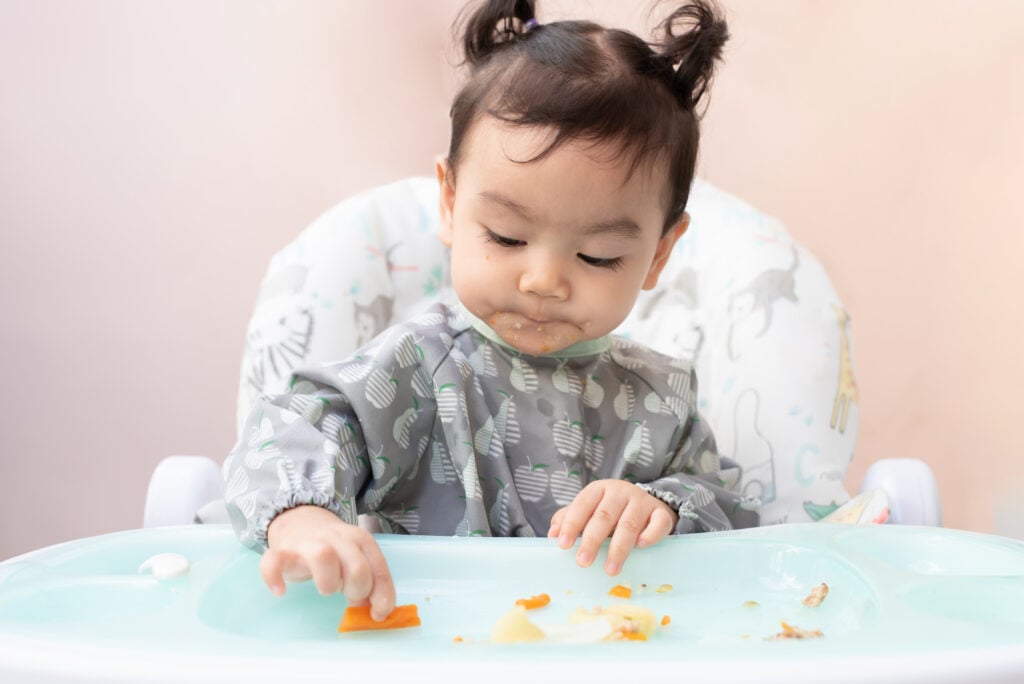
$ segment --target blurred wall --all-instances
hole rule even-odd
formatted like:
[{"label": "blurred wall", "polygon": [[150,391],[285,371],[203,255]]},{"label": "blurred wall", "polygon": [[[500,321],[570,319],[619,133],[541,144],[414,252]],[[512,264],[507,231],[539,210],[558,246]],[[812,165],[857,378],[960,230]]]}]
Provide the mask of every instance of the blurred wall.
[{"label": "blurred wall", "polygon": [[[455,0],[370,2],[214,0],[0,0],[0,379],[0,559],[54,542],[140,525],[146,484],[155,463],[170,453],[203,453],[221,459],[233,442],[234,401],[244,328],[269,256],[317,215],[349,194],[402,176],[431,173],[433,158],[447,148],[447,107],[456,82],[449,26],[461,3]],[[701,175],[783,221],[826,265],[851,314],[860,393],[861,436],[848,484],[854,489],[867,465],[884,456],[920,455],[937,470],[948,526],[1024,535],[1024,434],[1015,424],[1024,367],[1017,349],[1024,334],[1024,308],[1018,294],[1024,237],[1017,200],[1024,177],[1024,5],[1013,0],[830,0],[726,0],[733,35],[705,123]],[[647,3],[552,1],[542,5],[541,18],[585,17],[644,31]]]}]

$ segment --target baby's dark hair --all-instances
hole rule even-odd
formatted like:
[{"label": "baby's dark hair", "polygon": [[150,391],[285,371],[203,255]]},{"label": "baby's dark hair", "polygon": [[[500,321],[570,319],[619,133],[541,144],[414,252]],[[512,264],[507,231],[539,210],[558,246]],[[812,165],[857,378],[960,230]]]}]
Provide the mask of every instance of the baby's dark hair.
[{"label": "baby's dark hair", "polygon": [[660,25],[660,38],[650,44],[629,31],[610,29],[589,21],[562,21],[538,25],[535,0],[486,0],[463,17],[463,49],[472,73],[457,95],[451,109],[452,132],[448,156],[449,168],[454,175],[464,141],[475,120],[484,113],[511,125],[549,127],[555,132],[551,143],[527,163],[540,159],[567,141],[613,142],[616,154],[629,156],[631,173],[654,158],[668,163],[670,202],[664,230],[669,230],[685,212],[696,164],[700,115],[698,106],[709,87],[715,64],[728,37],[727,26],[712,0],[692,0],[677,8]]}]

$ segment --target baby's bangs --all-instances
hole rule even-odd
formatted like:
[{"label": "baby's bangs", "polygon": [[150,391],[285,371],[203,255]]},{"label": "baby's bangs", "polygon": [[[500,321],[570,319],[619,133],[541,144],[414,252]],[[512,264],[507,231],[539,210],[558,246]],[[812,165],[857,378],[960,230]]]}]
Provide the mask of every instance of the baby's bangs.
[{"label": "baby's bangs", "polygon": [[679,119],[688,117],[665,88],[652,79],[632,73],[613,63],[606,54],[595,49],[597,57],[607,68],[593,69],[588,73],[570,71],[522,57],[509,64],[491,81],[484,99],[483,111],[501,121],[516,126],[536,126],[548,128],[554,132],[551,142],[530,159],[518,160],[526,163],[542,159],[567,141],[583,141],[609,146],[614,160],[629,159],[629,176],[645,164],[662,159],[668,162],[680,145],[679,132],[687,127]]},{"label": "baby's bangs", "polygon": [[695,165],[699,134],[699,119],[692,109],[683,105],[672,88],[673,68],[638,37],[625,31],[609,30],[589,22],[558,22],[534,28],[514,41],[502,44],[475,66],[470,78],[455,98],[451,111],[452,133],[448,159],[453,172],[458,165],[463,138],[477,117],[485,114],[512,126],[542,127],[552,131],[551,141],[531,159],[513,160],[524,163],[540,160],[568,141],[584,141],[611,151],[613,161],[629,160],[627,180],[639,169],[665,168],[668,193],[666,231],[684,214]]}]

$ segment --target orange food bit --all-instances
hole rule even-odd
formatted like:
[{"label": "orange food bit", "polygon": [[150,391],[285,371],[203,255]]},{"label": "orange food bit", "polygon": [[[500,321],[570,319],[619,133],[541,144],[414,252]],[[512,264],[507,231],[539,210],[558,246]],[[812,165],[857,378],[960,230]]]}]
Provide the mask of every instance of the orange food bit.
[{"label": "orange food bit", "polygon": [[619,639],[623,640],[634,641],[647,641],[647,636],[642,632],[623,632],[619,638]]},{"label": "orange food bit", "polygon": [[515,601],[515,606],[521,606],[527,610],[530,610],[540,608],[549,604],[551,599],[549,595],[545,593],[539,594],[529,598],[519,599]]},{"label": "orange food bit", "polygon": [[338,632],[346,632],[370,630],[396,629],[421,626],[421,622],[416,604],[399,605],[382,621],[375,621],[370,614],[370,606],[350,606],[346,608],[338,628]]},{"label": "orange food bit", "polygon": [[614,585],[609,592],[609,595],[621,598],[631,598],[632,592],[630,588],[623,585]]},{"label": "orange food bit", "polygon": [[663,626],[667,626],[671,623],[671,619],[669,615],[664,615],[661,619],[660,623],[662,627]]},{"label": "orange food bit", "polygon": [[464,640],[462,636],[456,636],[453,638],[453,642],[456,643],[462,643]]}]

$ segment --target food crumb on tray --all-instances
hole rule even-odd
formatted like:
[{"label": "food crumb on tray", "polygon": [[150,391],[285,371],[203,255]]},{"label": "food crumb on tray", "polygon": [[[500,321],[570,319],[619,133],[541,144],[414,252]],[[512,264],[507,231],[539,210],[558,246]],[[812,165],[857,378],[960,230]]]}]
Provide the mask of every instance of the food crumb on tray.
[{"label": "food crumb on tray", "polygon": [[782,631],[770,637],[766,637],[766,640],[810,639],[813,638],[820,638],[825,635],[819,630],[805,630],[789,624],[781,620]]},{"label": "food crumb on tray", "polygon": [[632,590],[628,587],[624,585],[619,584],[614,586],[609,590],[608,594],[613,596],[626,599],[630,598],[632,594]]},{"label": "food crumb on tray", "polygon": [[822,583],[816,587],[802,600],[803,605],[810,607],[817,607],[824,601],[829,592],[829,588],[826,583]]},{"label": "food crumb on tray", "polygon": [[523,598],[516,600],[514,605],[521,606],[527,610],[531,610],[543,607],[549,604],[551,600],[549,595],[546,593],[542,593],[529,597],[531,598]]}]

